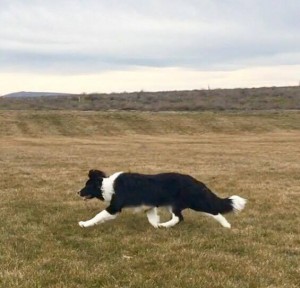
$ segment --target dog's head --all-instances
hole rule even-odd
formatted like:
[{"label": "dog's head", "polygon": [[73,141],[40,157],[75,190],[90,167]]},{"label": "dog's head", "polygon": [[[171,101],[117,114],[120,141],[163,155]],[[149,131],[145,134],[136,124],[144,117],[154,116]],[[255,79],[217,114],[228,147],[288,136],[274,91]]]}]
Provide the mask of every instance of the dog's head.
[{"label": "dog's head", "polygon": [[88,174],[89,179],[86,183],[84,188],[82,188],[78,194],[82,197],[86,199],[99,198],[97,199],[104,200],[101,189],[103,178],[107,177],[106,176],[104,172],[97,170],[90,170]]}]

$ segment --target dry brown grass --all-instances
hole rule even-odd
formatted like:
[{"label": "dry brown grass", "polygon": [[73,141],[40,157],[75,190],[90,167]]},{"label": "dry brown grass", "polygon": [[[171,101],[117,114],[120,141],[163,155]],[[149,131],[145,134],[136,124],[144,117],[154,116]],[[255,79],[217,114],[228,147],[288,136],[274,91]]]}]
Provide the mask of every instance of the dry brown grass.
[{"label": "dry brown grass", "polygon": [[[98,126],[97,133],[82,134],[83,127],[77,127],[78,135],[65,136],[57,123],[39,121],[49,125],[49,132],[35,130],[31,114],[27,114],[29,120],[23,124],[27,131],[14,124],[13,116],[9,112],[1,118],[0,158],[1,172],[0,193],[1,197],[0,208],[1,223],[0,242],[0,287],[195,287],[299,287],[300,225],[300,187],[299,183],[300,159],[300,134],[293,121],[286,121],[284,127],[278,126],[276,115],[253,115],[252,129],[226,129],[234,116],[213,115],[223,129],[198,130],[194,127],[207,123],[198,115],[197,121],[178,113],[168,119],[159,114],[150,116],[165,120],[155,122],[155,133],[147,134],[147,129],[153,129],[151,123],[136,130],[127,130],[120,136],[111,130],[105,134]],[[216,222],[193,211],[184,211],[185,221],[169,230],[152,228],[143,214],[134,215],[128,210],[114,221],[89,229],[81,229],[76,222],[89,218],[105,207],[102,203],[93,200],[87,203],[79,199],[76,194],[85,181],[87,172],[90,168],[99,168],[111,173],[119,170],[151,173],[174,171],[191,174],[204,182],[221,196],[236,194],[248,198],[249,202],[245,210],[238,216],[228,214],[227,218],[234,228],[230,230],[224,229]],[[188,133],[165,129],[159,134],[159,123],[163,127],[172,127],[175,118],[186,126],[179,129]],[[105,124],[107,129],[117,126],[118,116],[123,119],[127,115],[113,114]],[[254,125],[272,117],[267,131]],[[75,124],[83,116],[74,114]],[[299,120],[299,113],[285,118],[294,117]],[[147,117],[137,113],[136,119]],[[133,114],[128,114],[128,121],[132,121]],[[89,122],[81,120],[90,128]],[[19,114],[15,117],[26,117]],[[270,123],[274,123],[273,130]]]}]

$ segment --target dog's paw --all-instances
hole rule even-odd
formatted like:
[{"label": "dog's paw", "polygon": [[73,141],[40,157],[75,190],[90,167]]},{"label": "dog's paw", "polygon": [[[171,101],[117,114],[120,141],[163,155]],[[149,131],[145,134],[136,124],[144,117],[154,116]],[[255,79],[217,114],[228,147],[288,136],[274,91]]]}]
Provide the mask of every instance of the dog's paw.
[{"label": "dog's paw", "polygon": [[225,228],[231,229],[229,228],[231,228],[231,224],[229,223],[225,223],[221,225]]},{"label": "dog's paw", "polygon": [[171,226],[165,223],[158,223],[158,228],[170,228]]},{"label": "dog's paw", "polygon": [[81,221],[78,223],[80,227],[84,228],[87,227],[85,222],[83,221]]},{"label": "dog's paw", "polygon": [[149,219],[149,223],[155,228],[158,228],[159,226],[160,217],[158,216],[153,219]]},{"label": "dog's paw", "polygon": [[159,227],[159,223],[150,223],[154,228],[158,228]]}]

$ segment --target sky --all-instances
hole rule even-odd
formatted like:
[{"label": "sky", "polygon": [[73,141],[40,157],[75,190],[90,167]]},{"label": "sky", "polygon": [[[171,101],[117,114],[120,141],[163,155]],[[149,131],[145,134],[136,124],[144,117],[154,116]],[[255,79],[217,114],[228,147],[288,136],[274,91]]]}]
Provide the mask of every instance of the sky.
[{"label": "sky", "polygon": [[121,0],[0,0],[0,95],[18,91],[39,91],[77,93],[147,91],[226,88],[300,85],[300,0],[244,0]]}]

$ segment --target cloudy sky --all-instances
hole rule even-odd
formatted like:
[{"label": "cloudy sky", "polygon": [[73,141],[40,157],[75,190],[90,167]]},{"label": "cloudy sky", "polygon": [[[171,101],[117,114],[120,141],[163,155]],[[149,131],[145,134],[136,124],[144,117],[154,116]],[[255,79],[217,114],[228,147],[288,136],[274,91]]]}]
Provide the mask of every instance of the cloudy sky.
[{"label": "cloudy sky", "polygon": [[300,0],[251,0],[124,0],[120,1],[108,0],[0,0],[0,95],[21,90],[30,91],[48,91],[77,93],[130,91],[143,90],[147,91],[214,88],[300,85]]}]

